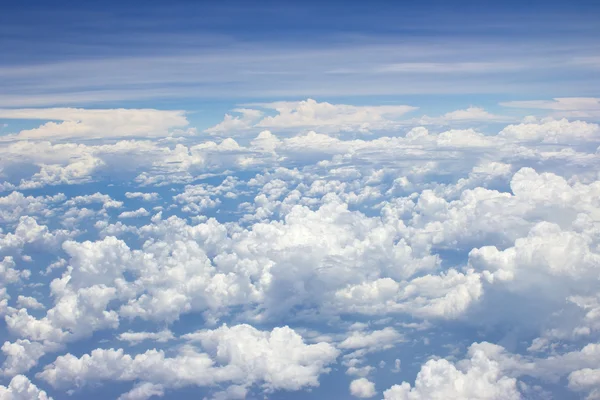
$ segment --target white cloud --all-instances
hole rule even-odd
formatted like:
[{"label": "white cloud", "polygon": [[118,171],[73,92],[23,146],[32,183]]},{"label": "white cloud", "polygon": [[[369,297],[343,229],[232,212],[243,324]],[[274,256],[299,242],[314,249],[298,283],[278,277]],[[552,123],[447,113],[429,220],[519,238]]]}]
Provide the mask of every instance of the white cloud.
[{"label": "white cloud", "polygon": [[132,199],[137,198],[146,201],[156,201],[159,197],[158,193],[154,192],[149,193],[137,192],[126,192],[125,195],[127,198]]},{"label": "white cloud", "polygon": [[[348,378],[376,383],[382,374],[400,370],[400,363],[375,369],[383,356],[388,363],[403,354],[403,371],[410,369],[406,356],[422,361],[436,347],[448,358],[427,360],[414,384],[397,385],[387,393],[402,398],[482,398],[541,397],[558,383],[586,396],[595,396],[600,327],[598,289],[600,194],[600,164],[594,138],[598,126],[582,122],[545,120],[506,127],[499,136],[473,129],[412,128],[407,134],[356,140],[322,134],[355,125],[355,117],[376,115],[360,107],[330,109],[317,102],[312,118],[326,127],[292,136],[263,131],[253,140],[187,138],[183,140],[130,140],[90,144],[6,140],[0,144],[1,185],[37,188],[35,197],[14,192],[0,199],[0,310],[11,338],[3,347],[3,374],[8,378],[33,369],[61,395],[72,389],[73,397],[86,396],[82,387],[117,381],[129,386],[123,399],[177,396],[181,386],[206,386],[207,398],[230,399],[282,390],[310,390],[317,397],[320,377],[340,361],[331,383],[345,392]],[[156,201],[161,185],[161,208],[140,209],[148,218],[136,220],[119,219],[121,202]],[[266,109],[256,120],[283,115],[303,121],[313,104],[299,112],[297,104],[283,103],[284,115]],[[495,344],[473,344],[464,360],[456,361],[462,345],[473,341],[496,339],[521,352],[512,354]],[[108,178],[113,182],[69,188],[70,199],[45,185],[89,183]],[[135,347],[126,351],[99,348],[98,339],[106,337]],[[448,113],[448,118],[488,117],[479,109]],[[185,331],[189,321],[201,321],[206,329],[196,332]],[[328,118],[346,120],[349,124],[327,126]],[[375,394],[366,383],[356,393]],[[37,367],[52,354],[56,362]]]},{"label": "white cloud", "polygon": [[247,108],[238,108],[231,111],[241,114],[240,116],[233,116],[229,114],[226,114],[223,121],[216,125],[205,130],[205,132],[211,134],[244,131],[252,128],[260,119],[263,115],[263,111]]},{"label": "white cloud", "polygon": [[65,203],[66,206],[72,206],[85,205],[95,203],[101,203],[103,208],[107,209],[110,208],[119,208],[123,206],[123,202],[117,201],[113,199],[108,195],[102,194],[96,191],[96,193],[89,195],[78,196],[71,198],[67,201]]},{"label": "white cloud", "polygon": [[217,125],[205,131],[209,133],[224,132],[254,128],[284,129],[297,128],[310,128],[333,132],[354,130],[366,132],[373,130],[378,130],[395,127],[398,123],[398,118],[409,112],[418,108],[404,105],[382,106],[356,106],[341,104],[334,104],[308,99],[304,101],[247,104],[247,108],[252,106],[274,111],[278,114],[274,116],[266,116],[261,119],[263,113],[259,110],[246,108],[236,110],[242,113],[242,117],[233,117],[227,113],[224,121]]},{"label": "white cloud", "polygon": [[29,216],[38,214],[47,217],[54,213],[52,206],[66,199],[65,194],[59,194],[52,196],[26,196],[19,192],[12,192],[10,194],[0,198],[0,220],[7,222],[12,222],[16,221],[22,216]]},{"label": "white cloud", "polygon": [[485,121],[493,121],[498,122],[510,120],[510,118],[493,114],[480,107],[475,107],[471,106],[471,107],[446,113],[438,117],[432,117],[424,116],[409,122],[413,125],[428,125],[433,124],[446,125],[458,122],[466,123],[464,122]]},{"label": "white cloud", "polygon": [[405,313],[424,318],[456,318],[466,312],[470,306],[482,296],[483,292],[480,274],[475,273],[471,270],[464,274],[452,269],[438,275],[426,275],[407,282],[399,283],[389,278],[384,278],[371,282],[366,282],[341,289],[335,293],[337,304],[343,309],[353,312],[368,314]]},{"label": "white cloud", "polygon": [[365,378],[358,378],[360,379],[353,380],[350,384],[350,392],[352,396],[360,398],[370,398],[375,396],[376,392],[374,383]]},{"label": "white cloud", "polygon": [[16,138],[23,139],[63,139],[68,138],[91,139],[114,137],[129,137],[166,136],[172,128],[181,128],[189,125],[184,112],[180,111],[165,111],[150,109],[88,109],[66,108],[48,108],[46,109],[0,109],[0,118],[15,119],[29,119],[50,120],[39,127],[19,132]]},{"label": "white cloud", "polygon": [[133,389],[128,392],[121,395],[117,400],[146,400],[152,397],[160,397],[164,396],[164,390],[163,386],[147,382],[145,382],[135,386]]},{"label": "white cloud", "polygon": [[23,279],[27,279],[30,275],[30,272],[26,270],[20,270],[16,268],[16,264],[12,256],[5,256],[0,262],[0,276],[1,278],[0,285],[4,285],[19,282]]},{"label": "white cloud", "polygon": [[139,209],[132,211],[126,211],[119,214],[118,218],[122,219],[135,218],[144,217],[150,215],[150,213],[144,208],[139,208]]},{"label": "white cloud", "polygon": [[39,302],[36,298],[28,296],[25,296],[19,295],[17,299],[17,303],[20,308],[41,309],[45,309],[44,305]]},{"label": "white cloud", "polygon": [[463,110],[458,110],[444,114],[442,118],[450,121],[455,120],[493,120],[498,118],[498,117],[486,111],[482,108],[478,107],[470,107]]},{"label": "white cloud", "polygon": [[577,391],[589,393],[585,400],[592,400],[600,398],[600,369],[585,368],[572,372],[568,377],[568,385],[570,389]]},{"label": "white cloud", "polygon": [[143,341],[149,340],[159,342],[157,343],[162,343],[166,342],[175,338],[172,332],[168,330],[164,330],[159,332],[124,332],[118,335],[118,340],[125,341],[131,344],[137,344]]},{"label": "white cloud", "polygon": [[10,232],[6,234],[0,233],[0,247],[7,249],[13,249],[20,252],[25,245],[36,245],[42,248],[51,248],[56,247],[73,234],[66,230],[58,230],[52,231],[45,225],[39,225],[35,218],[28,216],[21,216],[13,232]]},{"label": "white cloud", "polygon": [[382,330],[370,332],[355,331],[347,338],[339,344],[339,348],[344,349],[357,349],[366,348],[370,350],[370,351],[387,349],[392,347],[403,340],[402,335],[398,333],[394,328],[388,327]]},{"label": "white cloud", "polygon": [[198,353],[193,346],[183,346],[175,357],[167,357],[162,351],[150,350],[132,357],[121,350],[110,350],[97,349],[79,358],[69,354],[59,357],[37,376],[56,388],[75,386],[75,382],[89,383],[109,380],[126,381],[142,380],[158,385],[175,388],[188,385],[209,386],[226,382],[242,382],[246,385],[261,384],[266,391],[279,389],[296,390],[306,387],[314,387],[319,385],[319,375],[328,372],[327,365],[335,361],[338,352],[332,345],[325,343],[306,345],[300,336],[288,327],[276,328],[271,331],[260,331],[248,325],[239,325],[231,327],[223,326],[215,330],[205,330],[183,336],[192,342],[199,341],[210,354]]},{"label": "white cloud", "polygon": [[52,400],[52,398],[47,395],[45,391],[38,389],[25,375],[18,375],[13,377],[8,386],[4,386],[0,385],[0,398],[7,400]]},{"label": "white cloud", "polygon": [[600,127],[596,124],[579,121],[575,121],[571,122],[564,118],[559,120],[551,120],[540,124],[534,123],[524,123],[516,125],[510,125],[506,127],[499,133],[499,137],[506,138],[510,140],[529,142],[536,142],[560,144],[568,144],[582,142],[591,142],[598,141],[600,133]]},{"label": "white cloud", "polygon": [[517,400],[521,398],[516,379],[504,375],[500,365],[495,361],[489,358],[485,351],[471,347],[468,358],[459,363],[454,364],[444,359],[430,360],[424,364],[416,377],[414,387],[405,381],[400,385],[395,385],[384,391],[384,400],[432,400],[441,399],[504,400]]},{"label": "white cloud", "polygon": [[36,365],[39,359],[46,353],[46,349],[44,345],[38,342],[32,342],[32,341],[20,339],[12,343],[7,341],[3,345],[1,349],[5,356],[6,357],[2,366],[2,371],[3,375],[12,377],[18,374],[26,372]]},{"label": "white cloud", "polygon": [[260,331],[248,325],[240,325],[229,327],[225,325],[215,330],[207,330],[185,335],[184,338],[193,341],[199,341],[205,349],[216,356],[216,361],[247,377],[249,381],[265,380],[264,386],[269,389],[278,389],[297,390],[306,386],[318,386],[318,378],[320,374],[328,372],[327,365],[335,361],[339,352],[330,344],[322,342],[310,345],[305,345],[302,337],[289,327],[275,328],[270,332]]}]

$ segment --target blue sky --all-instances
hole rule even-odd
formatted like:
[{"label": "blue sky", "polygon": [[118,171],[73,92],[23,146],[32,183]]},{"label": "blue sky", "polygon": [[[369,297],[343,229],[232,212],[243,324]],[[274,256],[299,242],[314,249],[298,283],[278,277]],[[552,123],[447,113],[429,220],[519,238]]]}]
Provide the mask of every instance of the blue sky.
[{"label": "blue sky", "polygon": [[598,1],[426,1],[422,2],[156,1],[10,1],[0,7],[0,400],[86,399],[204,399],[563,400],[600,399],[600,26]]},{"label": "blue sky", "polygon": [[146,107],[181,108],[207,115],[226,110],[238,102],[279,99],[296,100],[314,97],[327,101],[377,104],[412,99],[422,107],[430,103],[493,106],[499,101],[534,100],[538,98],[596,96],[598,84],[597,2],[438,2],[301,2],[232,2],[52,2],[10,3],[3,7],[0,44],[3,92],[0,101],[1,107],[75,105],[99,107]]}]

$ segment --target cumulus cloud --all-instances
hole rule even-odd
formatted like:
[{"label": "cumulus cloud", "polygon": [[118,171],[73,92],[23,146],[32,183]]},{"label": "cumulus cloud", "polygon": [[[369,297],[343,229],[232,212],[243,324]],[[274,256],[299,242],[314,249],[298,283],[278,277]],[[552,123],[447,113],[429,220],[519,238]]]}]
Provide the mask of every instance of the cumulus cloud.
[{"label": "cumulus cloud", "polygon": [[118,218],[122,219],[135,218],[144,217],[150,215],[150,213],[144,208],[139,208],[139,209],[131,211],[125,211],[119,214]]},{"label": "cumulus cloud", "polygon": [[[183,388],[200,386],[206,398],[227,399],[266,395],[279,390],[305,390],[318,397],[330,388],[359,397],[374,397],[389,372],[407,371],[416,363],[422,364],[416,381],[399,383],[382,394],[387,399],[479,398],[484,399],[543,397],[559,385],[583,396],[596,396],[600,302],[597,271],[600,264],[600,190],[596,124],[574,120],[532,119],[490,133],[471,121],[497,121],[495,116],[477,107],[444,113],[437,122],[388,135],[385,130],[407,127],[403,108],[336,105],[309,101],[246,105],[208,140],[200,136],[80,142],[7,139],[0,144],[0,183],[7,192],[0,198],[0,309],[8,335],[2,347],[2,374],[7,381],[20,374],[39,377],[53,396],[85,397],[90,389],[102,394],[112,381],[124,384],[121,399],[179,396]],[[227,129],[252,131],[254,138],[236,140],[225,137]],[[377,131],[378,136],[356,139],[341,131]],[[442,125],[455,123],[461,129],[442,129]]]},{"label": "cumulus cloud", "polygon": [[108,195],[102,194],[98,192],[90,195],[75,196],[64,203],[67,206],[74,206],[85,205],[95,203],[101,203],[103,208],[119,208],[123,206],[123,202],[117,201],[113,199]]},{"label": "cumulus cloud", "polygon": [[358,378],[360,379],[353,380],[350,384],[350,392],[352,396],[360,398],[370,398],[375,396],[376,392],[374,383],[365,378]]},{"label": "cumulus cloud", "polygon": [[510,125],[504,128],[499,134],[499,136],[513,140],[528,142],[537,142],[558,144],[562,144],[598,141],[598,136],[600,133],[600,128],[597,124],[580,121],[571,122],[564,118],[559,120],[551,120],[540,124],[536,123],[524,123],[516,125]]},{"label": "cumulus cloud", "polygon": [[0,197],[0,219],[5,223],[17,221],[22,216],[40,215],[48,217],[54,213],[53,209],[56,204],[65,201],[66,197],[63,193],[52,196],[26,196],[19,192],[13,192],[8,195]]},{"label": "cumulus cloud", "polygon": [[43,309],[45,308],[43,304],[39,302],[36,298],[28,296],[25,296],[19,295],[17,299],[17,303],[19,307],[23,308],[38,309]]},{"label": "cumulus cloud", "polygon": [[401,385],[395,385],[384,391],[384,400],[393,400],[444,399],[492,399],[517,400],[522,398],[517,386],[517,379],[504,375],[499,363],[490,359],[484,350],[471,347],[469,358],[464,360],[458,365],[443,359],[429,361],[422,366],[415,380],[414,387],[404,381]]},{"label": "cumulus cloud", "polygon": [[52,398],[47,395],[45,391],[41,390],[24,375],[18,375],[13,377],[8,386],[4,386],[0,385],[0,398],[8,400],[52,400]]},{"label": "cumulus cloud", "polygon": [[[108,380],[127,381],[141,380],[153,383],[152,389],[156,390],[158,385],[175,388],[189,385],[206,386],[229,382],[243,382],[247,387],[259,382],[265,390],[283,389],[294,390],[319,385],[319,375],[330,371],[326,366],[335,361],[338,351],[329,343],[305,344],[301,336],[288,327],[275,328],[271,331],[260,331],[248,325],[239,325],[230,327],[223,326],[215,330],[205,330],[183,336],[190,342],[199,342],[210,354],[200,353],[192,346],[184,346],[175,357],[167,357],[162,351],[152,350],[133,356],[128,355],[121,349],[97,349],[79,358],[69,354],[59,357],[37,375],[54,387],[73,387],[76,382],[88,383]],[[135,389],[126,396],[140,395],[147,390],[147,386],[142,389]]]},{"label": "cumulus cloud", "polygon": [[130,199],[140,199],[146,201],[156,201],[159,197],[158,193],[154,192],[147,193],[141,192],[127,192],[126,191],[125,196]]}]

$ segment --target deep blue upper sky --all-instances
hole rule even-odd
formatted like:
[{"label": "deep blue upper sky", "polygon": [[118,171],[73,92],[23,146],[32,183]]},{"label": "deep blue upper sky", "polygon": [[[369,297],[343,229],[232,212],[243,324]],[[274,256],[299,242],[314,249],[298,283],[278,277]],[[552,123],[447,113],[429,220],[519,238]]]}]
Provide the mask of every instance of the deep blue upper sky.
[{"label": "deep blue upper sky", "polygon": [[420,38],[458,37],[471,38],[475,36],[504,41],[542,39],[560,41],[576,37],[580,40],[593,40],[600,30],[597,21],[600,4],[596,1],[504,1],[500,2],[482,1],[330,1],[326,2],[306,1],[299,2],[265,1],[250,2],[242,1],[201,2],[183,1],[109,1],[95,2],[65,1],[55,2],[33,1],[5,1],[0,16],[0,49],[4,63],[38,62],[71,58],[142,54],[219,45],[229,41],[249,42],[292,43],[298,46],[328,42],[338,42],[376,36],[383,40]]},{"label": "deep blue upper sky", "polygon": [[426,1],[422,2],[364,1],[293,2],[279,1],[160,2],[156,1],[51,2],[35,1],[5,1],[0,16],[0,108],[63,106],[178,108],[220,115],[241,102],[312,99],[356,104],[394,102],[410,103],[420,106],[442,102],[441,109],[448,109],[453,101],[458,108],[473,105],[492,107],[500,101],[548,99],[555,97],[593,97],[599,94],[600,25],[598,21],[600,6],[597,1],[500,1]]}]

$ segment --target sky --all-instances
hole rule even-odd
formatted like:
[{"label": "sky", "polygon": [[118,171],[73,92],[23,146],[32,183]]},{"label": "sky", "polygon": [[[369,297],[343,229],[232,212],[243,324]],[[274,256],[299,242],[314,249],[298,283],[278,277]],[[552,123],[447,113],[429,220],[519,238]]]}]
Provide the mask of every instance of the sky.
[{"label": "sky", "polygon": [[487,400],[600,399],[600,41],[600,3],[592,1],[432,1],[414,2],[302,1],[140,2],[4,1],[0,8],[0,400],[280,399]]}]

